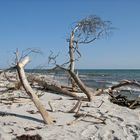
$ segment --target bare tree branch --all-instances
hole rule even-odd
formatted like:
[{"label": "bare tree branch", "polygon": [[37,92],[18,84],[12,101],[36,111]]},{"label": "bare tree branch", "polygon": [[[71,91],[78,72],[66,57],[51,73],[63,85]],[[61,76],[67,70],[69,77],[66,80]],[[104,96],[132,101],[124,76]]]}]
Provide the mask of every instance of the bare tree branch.
[{"label": "bare tree branch", "polygon": [[36,53],[41,54],[43,53],[39,50],[41,49],[33,48],[27,48],[26,50],[22,51],[21,56],[19,59],[19,61],[20,61],[25,58],[25,57],[30,55],[32,53]]},{"label": "bare tree branch", "polygon": [[48,63],[49,65],[52,61],[53,63],[51,64],[56,64],[56,59],[59,55],[59,53],[55,55],[54,56],[52,51],[50,51],[50,54],[48,58]]}]

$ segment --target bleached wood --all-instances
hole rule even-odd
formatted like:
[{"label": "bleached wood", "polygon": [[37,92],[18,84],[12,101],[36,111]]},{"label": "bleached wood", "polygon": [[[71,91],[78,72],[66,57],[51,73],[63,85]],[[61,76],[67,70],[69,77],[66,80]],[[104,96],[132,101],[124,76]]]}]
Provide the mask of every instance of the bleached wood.
[{"label": "bleached wood", "polygon": [[46,124],[51,124],[53,123],[53,119],[51,118],[43,105],[36,94],[35,93],[28,82],[25,74],[24,67],[29,61],[29,57],[26,57],[26,58],[21,61],[22,62],[17,62],[17,65],[16,66],[20,81],[27,94],[30,96],[31,100],[32,100],[39,111],[43,119]]}]

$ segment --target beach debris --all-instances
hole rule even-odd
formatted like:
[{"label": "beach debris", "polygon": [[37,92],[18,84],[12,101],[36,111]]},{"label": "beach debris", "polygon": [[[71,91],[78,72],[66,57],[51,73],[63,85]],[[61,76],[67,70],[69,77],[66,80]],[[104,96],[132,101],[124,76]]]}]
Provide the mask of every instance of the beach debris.
[{"label": "beach debris", "polygon": [[52,91],[56,93],[60,93],[71,97],[78,98],[78,96],[77,95],[72,93],[72,92],[69,91],[64,88],[62,88],[60,84],[55,82],[55,81],[46,80],[37,76],[32,75],[28,75],[27,79],[30,81],[34,81],[34,82],[38,83],[38,85],[43,87],[45,89]]},{"label": "beach debris", "polygon": [[[105,124],[106,124],[105,120],[107,119],[105,118],[103,118],[97,117],[93,115],[89,114],[89,112],[85,113],[77,113],[73,116],[76,118],[72,121],[66,124],[68,125],[72,125],[80,121],[90,122],[93,122],[91,121],[86,120],[88,121],[86,121],[85,118],[87,117],[91,117],[99,121],[98,123]],[[95,123],[95,122],[94,121],[94,123]]]},{"label": "beach debris", "polygon": [[[73,80],[84,94],[87,96],[87,100],[90,101],[92,101],[92,96],[93,98],[92,94],[93,95],[92,91],[87,87],[85,85],[79,77],[79,76],[74,73],[76,72],[74,72],[59,65],[56,65],[56,69],[58,67],[59,68],[69,73],[69,74]],[[75,92],[75,89],[74,90]]]},{"label": "beach debris", "polygon": [[26,134],[28,135],[22,134],[24,135],[18,136],[15,138],[18,140],[42,140],[42,137],[38,134],[34,135],[30,135]]},{"label": "beach debris", "polygon": [[78,116],[78,118],[82,116],[84,116],[84,118],[87,117],[91,117],[95,119],[100,121],[100,123],[106,124],[105,120],[107,119],[105,118],[97,117],[91,114],[89,113],[91,112],[86,112],[88,113],[78,113],[73,116],[77,118]]},{"label": "beach debris", "polygon": [[77,75],[73,72],[70,70],[68,71],[74,81],[83,92],[84,93],[85,93],[89,101],[92,101],[92,94],[91,90],[88,89],[78,76],[79,75]]},{"label": "beach debris", "polygon": [[[121,91],[124,91],[120,89],[121,87],[126,86],[132,86],[140,88],[140,83],[134,80],[133,81],[125,80],[124,80],[119,83],[115,85],[114,85],[111,87],[107,89],[103,90],[104,92],[109,94],[111,98],[110,97],[110,101],[119,105],[126,106],[132,109],[136,108],[136,107],[140,106],[140,94],[136,99],[132,99],[132,100],[127,98],[126,96],[122,95],[121,96]],[[132,92],[128,90],[129,91],[132,95]],[[116,94],[117,92],[117,96]]]},{"label": "beach debris", "polygon": [[21,83],[27,94],[30,96],[31,100],[32,100],[39,111],[44,121],[44,123],[48,124],[52,124],[53,123],[53,119],[51,118],[49,114],[46,110],[36,94],[35,93],[28,82],[28,81],[25,74],[24,67],[30,60],[28,56],[27,58],[27,56],[22,59],[23,60],[19,62],[18,59],[19,59],[18,56],[18,49],[16,52],[16,58],[17,62],[16,67],[19,77]]},{"label": "beach debris", "polygon": [[42,127],[38,126],[34,127],[25,127],[24,130],[26,131],[30,131],[38,129],[42,129]]},{"label": "beach debris", "polygon": [[67,112],[70,113],[74,113],[74,112],[78,107],[77,113],[79,111],[82,103],[81,100],[82,102],[83,98],[82,96],[77,102],[73,108],[69,111]]},{"label": "beach debris", "polygon": [[55,110],[52,106],[51,101],[49,101],[48,104],[50,106],[51,112],[54,112]]},{"label": "beach debris", "polygon": [[76,116],[74,120],[66,124],[68,125],[72,125],[82,120],[82,118],[86,117],[86,114],[82,115]]},{"label": "beach debris", "polygon": [[33,110],[28,110],[25,112],[27,112],[31,114],[36,114],[40,112]]},{"label": "beach debris", "polygon": [[91,107],[90,103],[87,103],[81,107],[88,107],[95,108],[99,108],[103,105],[104,101],[102,99],[101,102],[98,106],[94,106],[92,105]]}]

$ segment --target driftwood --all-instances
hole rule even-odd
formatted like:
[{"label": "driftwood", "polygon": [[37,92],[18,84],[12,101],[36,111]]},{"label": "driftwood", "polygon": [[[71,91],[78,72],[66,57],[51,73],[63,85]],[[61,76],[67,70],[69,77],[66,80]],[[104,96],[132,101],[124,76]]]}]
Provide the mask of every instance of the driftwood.
[{"label": "driftwood", "polygon": [[85,93],[88,99],[88,101],[92,101],[92,96],[93,92],[90,90],[89,89],[89,88],[84,85],[84,84],[78,76],[79,75],[77,75],[72,71],[62,67],[58,65],[55,66],[69,73],[74,82],[76,83],[83,93]]},{"label": "driftwood", "polygon": [[28,82],[24,71],[24,67],[29,61],[29,57],[25,57],[21,62],[17,62],[17,65],[16,66],[20,81],[27,94],[30,96],[31,100],[32,100],[39,111],[43,119],[46,124],[50,124],[53,123],[53,119],[51,118],[46,110],[40,101],[38,97],[35,93],[31,87]]},{"label": "driftwood", "polygon": [[65,89],[66,89],[71,92],[81,93],[82,91],[78,88],[74,89],[70,86],[61,85],[62,88]]},{"label": "driftwood", "polygon": [[61,87],[61,85],[53,81],[51,82],[48,81],[33,75],[28,75],[28,80],[32,82],[34,81],[34,82],[38,83],[38,85],[43,87],[44,88],[54,92],[61,93],[68,96],[73,97],[77,99],[79,98],[77,95],[69,91],[64,88]]},{"label": "driftwood", "polygon": [[81,104],[82,99],[83,100],[82,96],[77,102],[73,108],[69,111],[67,112],[70,113],[74,113],[74,112],[78,107],[77,113],[79,111]]},{"label": "driftwood", "polygon": [[88,89],[77,75],[73,72],[69,70],[70,71],[68,71],[71,76],[75,82],[79,87],[86,95],[89,101],[93,100],[92,99],[92,92]]},{"label": "driftwood", "polygon": [[124,81],[122,81],[118,84],[114,85],[111,87],[107,89],[106,89],[102,91],[108,93],[111,97],[111,101],[114,103],[121,105],[126,106],[130,108],[136,108],[133,106],[137,105],[140,105],[139,103],[140,99],[140,95],[136,100],[129,100],[125,97],[120,95],[120,94],[116,96],[114,96],[114,92],[118,91],[118,89],[124,86],[134,86],[140,88],[140,83],[136,81],[122,80]]},{"label": "driftwood", "polygon": [[[72,125],[78,123],[80,121],[90,122],[92,121],[88,121],[84,120],[84,118],[89,117],[91,117],[99,121],[100,122],[96,122],[102,124],[106,124],[105,120],[106,122],[106,118],[103,118],[97,117],[88,113],[77,113],[74,115],[75,119],[74,120],[66,124],[68,125]],[[94,121],[94,123],[95,123],[95,122]]]}]

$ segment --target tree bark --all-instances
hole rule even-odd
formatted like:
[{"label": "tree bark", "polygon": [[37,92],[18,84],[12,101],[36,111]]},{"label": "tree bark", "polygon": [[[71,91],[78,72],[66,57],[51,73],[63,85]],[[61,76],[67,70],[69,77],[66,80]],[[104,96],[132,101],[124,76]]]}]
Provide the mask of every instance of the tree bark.
[{"label": "tree bark", "polygon": [[70,69],[73,73],[75,68],[74,54],[74,32],[73,30],[70,37],[69,48],[70,62]]},{"label": "tree bark", "polygon": [[[69,49],[70,61],[70,71],[74,72],[75,68],[75,62],[74,58],[75,60],[74,55],[74,31],[71,32],[71,33],[69,45]],[[73,91],[74,90],[75,90],[76,85],[72,78],[70,79],[71,81]]]},{"label": "tree bark", "polygon": [[61,93],[65,95],[67,95],[71,97],[73,97],[77,99],[79,99],[79,97],[75,94],[61,87],[61,85],[57,84],[58,83],[51,81],[53,82],[49,82],[46,80],[44,80],[36,76],[30,75],[28,75],[28,79],[29,81],[33,81],[37,83],[39,83],[37,84],[45,88],[46,89],[56,92]]},{"label": "tree bark", "polygon": [[31,100],[32,100],[39,111],[43,119],[46,124],[51,124],[53,123],[53,119],[51,118],[46,110],[40,101],[37,95],[36,95],[31,87],[28,82],[24,71],[24,67],[29,61],[29,57],[25,57],[22,62],[17,62],[17,65],[16,66],[19,77],[20,80],[22,85],[23,85],[23,87],[28,95],[30,96]]},{"label": "tree bark", "polygon": [[73,72],[69,70],[69,74],[70,74],[74,81],[79,87],[87,96],[88,100],[91,101],[92,99],[92,92],[88,89],[77,75]]},{"label": "tree bark", "polygon": [[[77,76],[79,75],[77,75],[73,72],[69,70],[58,65],[56,66],[63,70],[68,72],[73,80],[78,86],[81,90],[81,92],[82,90],[84,94],[85,93],[88,99],[88,101],[92,101],[92,93],[94,95],[92,91],[87,87],[86,87],[79,77]],[[96,93],[95,92],[95,94],[96,94]]]}]

